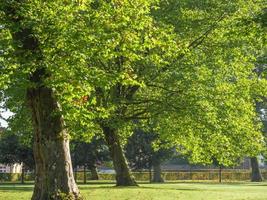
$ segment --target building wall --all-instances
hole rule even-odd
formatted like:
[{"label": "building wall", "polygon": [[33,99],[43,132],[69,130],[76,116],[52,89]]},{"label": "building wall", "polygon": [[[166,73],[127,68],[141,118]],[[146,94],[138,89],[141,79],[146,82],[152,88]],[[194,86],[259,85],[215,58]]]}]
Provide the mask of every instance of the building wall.
[{"label": "building wall", "polygon": [[0,164],[0,173],[7,173],[5,172],[9,171],[8,166]]},{"label": "building wall", "polygon": [[267,162],[266,158],[265,158],[261,155],[259,155],[258,158],[259,166],[263,168],[263,167],[267,167]]},{"label": "building wall", "polygon": [[6,165],[0,164],[0,173],[21,173],[22,169],[22,165],[18,163],[16,164],[10,165]]}]

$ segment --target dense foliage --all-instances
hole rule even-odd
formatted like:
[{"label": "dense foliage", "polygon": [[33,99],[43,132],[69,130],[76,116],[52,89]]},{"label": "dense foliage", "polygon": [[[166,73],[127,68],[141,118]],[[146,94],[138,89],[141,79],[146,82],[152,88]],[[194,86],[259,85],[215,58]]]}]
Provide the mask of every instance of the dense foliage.
[{"label": "dense foliage", "polygon": [[[45,66],[49,74],[44,84],[54,89],[61,106],[69,129],[75,134],[86,134],[90,137],[101,134],[100,125],[106,124],[119,130],[120,139],[126,139],[132,132],[132,120],[139,119],[146,125],[148,119],[152,121],[161,139],[177,146],[178,150],[191,156],[191,161],[211,163],[213,158],[226,165],[232,164],[237,158],[258,153],[263,141],[255,111],[255,101],[266,94],[266,80],[258,78],[254,71],[256,58],[261,55],[266,41],[266,34],[258,19],[263,11],[265,1],[243,1],[239,0],[229,1],[184,0],[180,1],[169,0],[163,1],[137,0],[133,2],[128,0],[44,1],[23,1],[23,6],[5,0],[0,2],[0,48],[1,52],[0,63],[1,68],[0,87],[4,93],[1,97],[14,112],[21,112],[20,105],[25,103],[26,88],[31,84],[28,77],[40,65]],[[14,51],[14,44],[10,32],[20,27],[31,27],[35,37],[39,42],[40,54],[31,55],[31,52],[22,52]],[[7,9],[16,9],[20,15],[21,20],[9,22],[2,11]]]},{"label": "dense foliage", "polygon": [[10,165],[15,164],[19,164],[23,163],[24,167],[30,170],[34,170],[34,163],[33,152],[32,148],[22,143],[17,135],[4,132],[0,137],[0,163]]},{"label": "dense foliage", "polygon": [[109,155],[108,150],[104,143],[104,141],[100,139],[94,138],[91,142],[87,142],[75,140],[71,142],[71,151],[73,166],[74,168],[84,166],[87,168],[92,169],[90,168],[95,168],[100,164],[105,161],[109,160]]},{"label": "dense foliage", "polygon": [[171,158],[174,154],[175,153],[174,148],[167,148],[165,147],[163,141],[162,148],[159,144],[156,150],[153,146],[153,142],[155,142],[158,137],[159,136],[155,133],[151,132],[145,132],[140,129],[138,129],[134,131],[134,132],[128,140],[127,144],[125,148],[126,152],[126,156],[132,169],[137,170],[146,170],[150,169],[155,165],[159,165],[163,163],[165,161]]}]

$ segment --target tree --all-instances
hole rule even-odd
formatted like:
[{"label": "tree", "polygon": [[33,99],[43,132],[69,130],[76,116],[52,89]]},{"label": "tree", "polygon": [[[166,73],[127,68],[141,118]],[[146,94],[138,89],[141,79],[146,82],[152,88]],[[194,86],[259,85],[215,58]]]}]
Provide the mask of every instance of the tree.
[{"label": "tree", "polygon": [[125,150],[126,148],[126,156],[128,159],[132,168],[136,170],[141,169],[147,169],[151,170],[152,166],[154,170],[153,179],[150,181],[157,182],[164,182],[163,178],[161,176],[161,166],[160,166],[162,162],[169,159],[173,156],[174,152],[174,148],[164,146],[163,142],[161,140],[161,144],[157,144],[156,150],[153,146],[153,142],[154,144],[158,138],[158,134],[151,132],[147,132],[143,131],[140,129],[136,129],[133,135],[129,138]]},{"label": "tree", "polygon": [[[262,127],[262,131],[264,135],[265,145],[265,150],[260,153],[264,154],[264,151],[266,151],[267,128],[266,107],[266,95],[264,95],[259,98],[261,99],[256,100],[256,110],[259,116],[259,118],[263,125]],[[262,54],[257,58],[256,63],[256,68],[255,70],[257,74],[259,79],[267,79],[266,72],[267,74],[266,65],[267,61],[266,56],[266,50],[267,52],[266,46],[263,50]],[[255,182],[259,182],[263,181],[263,177],[260,171],[258,160],[256,156],[250,158],[251,166],[252,170],[251,177],[251,181]],[[266,29],[266,20],[264,20],[267,16],[267,10],[265,9],[263,10],[265,11],[257,16],[257,20],[261,25],[262,27]]]},{"label": "tree", "polygon": [[[128,108],[127,104],[131,102],[137,90],[141,88],[143,80],[150,76],[154,70],[166,65],[166,61],[172,56],[167,53],[176,52],[176,48],[167,47],[165,43],[170,41],[168,33],[172,31],[167,27],[156,25],[150,15],[150,9],[153,5],[152,1],[139,0],[134,3],[126,1],[95,1],[91,4],[87,5],[84,14],[80,16],[81,21],[88,22],[85,27],[83,24],[76,24],[77,28],[81,29],[88,33],[88,39],[83,36],[74,38],[77,40],[67,41],[65,40],[72,37],[60,37],[63,41],[74,48],[68,50],[73,54],[84,55],[86,62],[77,64],[86,69],[91,66],[81,79],[93,81],[87,77],[93,74],[97,77],[89,94],[87,94],[86,101],[81,107],[86,109],[82,115],[92,112],[97,114],[93,120],[95,126],[102,131],[110,151],[116,173],[117,185],[136,185],[128,167],[123,151],[123,142],[130,134],[130,128],[132,120],[139,112],[138,110],[131,112]],[[78,43],[83,43],[87,44],[78,49],[74,45]],[[71,30],[65,34],[78,34]],[[87,102],[94,102],[94,107],[89,103]],[[166,47],[169,52],[164,53]],[[90,45],[90,50],[86,47]],[[160,31],[165,34],[159,34]]]},{"label": "tree", "polygon": [[30,170],[34,169],[34,160],[33,155],[32,148],[27,146],[19,141],[19,137],[14,134],[9,134],[5,132],[1,134],[0,141],[0,163],[6,164],[8,165],[17,164],[21,164],[22,166],[21,183],[24,184],[24,175],[25,169],[30,169]]},{"label": "tree", "polygon": [[[160,99],[163,103],[153,108],[162,113],[154,118],[157,125],[156,130],[163,140],[176,144],[178,151],[190,155],[190,161],[197,163],[212,163],[212,159],[216,158],[220,165],[228,166],[234,164],[240,155],[255,155],[260,151],[263,140],[259,125],[256,121],[255,104],[254,99],[266,93],[266,81],[258,78],[254,71],[256,58],[262,53],[264,40],[263,29],[257,21],[256,16],[262,12],[263,8],[260,2],[255,4],[251,1],[231,1],[231,3],[223,1],[170,1],[161,1],[160,9],[155,10],[155,16],[164,23],[172,24],[175,28],[181,43],[189,44],[187,50],[177,66],[168,76],[163,73],[158,75],[158,82],[154,84],[157,89],[151,90],[157,103]],[[253,5],[255,9],[255,15],[251,15],[244,10]],[[259,38],[261,42],[254,39]]]},{"label": "tree", "polygon": [[67,196],[72,199],[76,199],[81,198],[73,177],[72,168],[69,150],[69,141],[67,132],[57,99],[54,94],[54,89],[46,83],[52,76],[51,72],[45,63],[44,56],[40,41],[36,36],[35,31],[38,24],[34,24],[29,13],[32,9],[30,1],[1,1],[0,5],[1,19],[1,35],[2,33],[1,43],[3,46],[1,50],[3,53],[1,61],[3,64],[1,72],[1,89],[18,88],[22,91],[22,96],[26,99],[31,115],[34,132],[34,145],[33,149],[34,153],[36,167],[35,174],[36,174],[35,185],[32,200],[36,200],[59,199],[63,196]]},{"label": "tree", "polygon": [[91,172],[91,180],[98,180],[99,178],[97,171],[97,166],[96,168],[97,163],[101,162],[108,159],[108,150],[106,146],[104,145],[104,141],[101,139],[94,138],[91,142],[85,142],[77,140],[71,141],[71,151],[73,164],[74,168],[80,166],[84,166],[84,183],[86,183],[86,169],[88,168]]},{"label": "tree", "polygon": [[[254,182],[261,182],[263,181],[263,177],[261,173],[259,164],[257,156],[252,156],[254,157],[250,157],[251,171],[251,181]],[[265,143],[266,143],[266,137],[267,137],[266,133],[266,120],[265,107],[266,101],[264,96],[263,99],[263,100],[257,102],[256,105],[256,110],[259,117],[259,120],[263,123],[262,130],[264,137]],[[263,68],[258,66],[257,70],[258,69],[259,77],[263,75],[264,71],[264,69]],[[266,144],[265,144],[265,147],[262,152],[260,152],[258,153],[264,154],[264,153],[266,150]],[[259,70],[260,71],[262,72],[259,73]]]}]

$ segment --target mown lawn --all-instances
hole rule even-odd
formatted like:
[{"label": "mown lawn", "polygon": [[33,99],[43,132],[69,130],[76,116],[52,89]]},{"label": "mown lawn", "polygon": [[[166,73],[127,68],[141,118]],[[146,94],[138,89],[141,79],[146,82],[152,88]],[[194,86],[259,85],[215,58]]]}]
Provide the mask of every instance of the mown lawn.
[{"label": "mown lawn", "polygon": [[[79,185],[81,192],[86,200],[177,200],[247,200],[267,200],[267,182],[263,183],[231,183],[227,184],[201,183],[175,183],[153,184],[142,184],[138,187],[125,187],[127,188],[114,187],[114,184],[106,183],[90,183],[86,185]],[[0,184],[0,200],[29,200],[31,196],[33,187],[31,184],[26,185],[12,184]]]}]

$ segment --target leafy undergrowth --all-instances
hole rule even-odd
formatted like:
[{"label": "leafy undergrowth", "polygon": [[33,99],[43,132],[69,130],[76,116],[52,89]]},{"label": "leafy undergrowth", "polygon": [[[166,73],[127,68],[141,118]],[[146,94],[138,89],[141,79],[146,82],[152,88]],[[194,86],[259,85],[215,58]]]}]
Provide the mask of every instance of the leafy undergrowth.
[{"label": "leafy undergrowth", "polygon": [[[267,183],[227,183],[222,184],[206,183],[182,183],[148,184],[142,184],[138,187],[114,187],[114,183],[108,183],[102,182],[97,184],[91,183],[79,186],[82,194],[86,200],[177,200],[247,200],[267,200]],[[29,200],[32,193],[33,185],[31,184],[22,185],[18,184],[0,184],[0,200]]]}]

